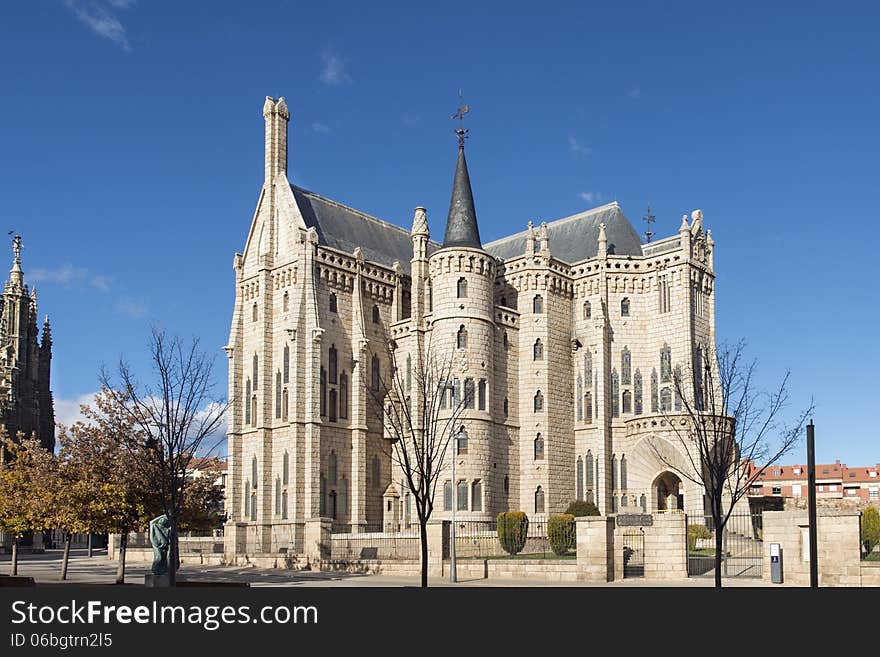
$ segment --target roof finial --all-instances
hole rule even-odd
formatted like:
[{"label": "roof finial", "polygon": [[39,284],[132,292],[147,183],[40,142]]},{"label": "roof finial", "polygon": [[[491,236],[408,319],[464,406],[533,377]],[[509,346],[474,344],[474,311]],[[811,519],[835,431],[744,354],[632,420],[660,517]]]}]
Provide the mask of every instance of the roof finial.
[{"label": "roof finial", "polygon": [[457,134],[460,148],[464,148],[464,140],[467,138],[468,130],[463,128],[463,121],[464,117],[470,110],[469,105],[464,104],[463,101],[462,91],[459,89],[459,103],[457,111],[452,117],[454,119],[459,119],[459,128],[454,132]]},{"label": "roof finial", "polygon": [[[12,237],[14,258],[12,268],[9,272],[14,275],[10,278],[13,282],[22,285],[22,277],[23,273],[21,267],[21,251],[23,247],[21,240],[21,236],[16,234]],[[8,235],[13,235],[13,231],[9,231]]]},{"label": "roof finial", "polygon": [[644,234],[646,239],[646,243],[650,243],[655,233],[651,230],[652,224],[656,221],[656,217],[651,213],[650,205],[647,206],[646,214],[642,217],[647,226],[647,228]]}]

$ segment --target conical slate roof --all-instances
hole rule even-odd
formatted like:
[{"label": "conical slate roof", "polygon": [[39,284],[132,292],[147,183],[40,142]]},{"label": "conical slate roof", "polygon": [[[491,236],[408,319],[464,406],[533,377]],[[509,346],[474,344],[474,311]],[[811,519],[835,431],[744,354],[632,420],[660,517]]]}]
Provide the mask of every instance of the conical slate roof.
[{"label": "conical slate roof", "polygon": [[442,247],[463,247],[482,248],[477,221],[470,181],[464,151],[463,143],[460,144],[444,241]]}]

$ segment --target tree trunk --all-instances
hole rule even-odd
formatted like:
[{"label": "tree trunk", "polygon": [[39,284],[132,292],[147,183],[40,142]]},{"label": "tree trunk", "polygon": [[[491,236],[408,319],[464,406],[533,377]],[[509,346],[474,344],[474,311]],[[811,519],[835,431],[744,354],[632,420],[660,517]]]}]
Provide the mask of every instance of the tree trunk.
[{"label": "tree trunk", "polygon": [[124,584],[125,575],[127,543],[128,529],[124,527],[120,535],[119,550],[116,579],[115,584]]},{"label": "tree trunk", "polygon": [[88,556],[90,559],[93,555],[92,536],[92,535],[93,534],[89,533],[87,535],[87,542]]},{"label": "tree trunk", "polygon": [[176,586],[177,572],[179,566],[178,549],[178,521],[176,515],[171,519],[171,537],[168,556],[168,569],[170,586]]},{"label": "tree trunk", "polygon": [[722,563],[723,537],[724,527],[720,525],[720,514],[713,514],[713,520],[715,527],[715,588],[722,588],[722,575],[721,571]]},{"label": "tree trunk", "polygon": [[61,580],[66,580],[67,576],[70,550],[72,538],[72,534],[69,532],[65,532],[64,539],[64,545],[62,563]]},{"label": "tree trunk", "polygon": [[12,550],[11,561],[11,576],[18,576],[18,535],[13,536]]},{"label": "tree trunk", "polygon": [[420,518],[420,536],[421,558],[421,581],[420,585],[423,589],[428,587],[428,552],[427,529],[427,521]]}]

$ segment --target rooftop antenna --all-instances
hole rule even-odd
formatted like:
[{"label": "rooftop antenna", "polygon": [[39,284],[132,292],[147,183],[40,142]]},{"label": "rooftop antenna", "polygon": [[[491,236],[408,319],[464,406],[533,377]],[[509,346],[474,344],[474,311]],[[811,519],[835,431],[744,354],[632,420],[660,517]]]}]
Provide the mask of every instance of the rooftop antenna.
[{"label": "rooftop antenna", "polygon": [[464,104],[463,101],[462,91],[459,89],[459,103],[457,111],[451,118],[459,120],[459,128],[454,132],[458,135],[459,146],[463,149],[464,141],[467,138],[468,130],[463,128],[463,121],[464,117],[470,110],[469,105]]},{"label": "rooftop antenna", "polygon": [[646,239],[646,243],[650,243],[655,233],[651,230],[652,224],[656,221],[656,217],[651,213],[650,205],[648,205],[646,213],[643,217],[643,221],[647,224],[647,228],[644,234]]}]

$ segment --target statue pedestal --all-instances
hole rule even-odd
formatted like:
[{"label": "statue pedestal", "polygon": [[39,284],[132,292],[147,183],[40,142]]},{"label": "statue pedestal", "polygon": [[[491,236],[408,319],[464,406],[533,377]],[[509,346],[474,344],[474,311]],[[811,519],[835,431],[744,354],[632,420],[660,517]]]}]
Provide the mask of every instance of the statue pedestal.
[{"label": "statue pedestal", "polygon": [[156,575],[149,573],[144,576],[144,585],[148,588],[162,588],[171,586],[170,578],[169,574]]}]

